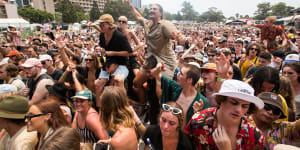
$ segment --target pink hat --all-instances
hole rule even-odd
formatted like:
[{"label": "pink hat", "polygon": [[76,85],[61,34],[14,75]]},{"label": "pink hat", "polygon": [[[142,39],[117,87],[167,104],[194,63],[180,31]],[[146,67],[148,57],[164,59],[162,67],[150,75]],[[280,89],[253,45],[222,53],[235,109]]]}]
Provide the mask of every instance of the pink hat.
[{"label": "pink hat", "polygon": [[24,67],[25,67],[29,68],[35,66],[42,67],[42,65],[39,59],[35,58],[30,58],[28,59],[24,62],[25,63],[21,65]]}]

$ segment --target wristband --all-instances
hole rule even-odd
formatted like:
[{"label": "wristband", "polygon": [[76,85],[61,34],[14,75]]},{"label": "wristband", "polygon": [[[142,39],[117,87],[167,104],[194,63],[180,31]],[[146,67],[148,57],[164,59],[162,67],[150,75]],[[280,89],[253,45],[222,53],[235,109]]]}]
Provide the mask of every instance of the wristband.
[{"label": "wristband", "polygon": [[222,82],[226,80],[219,77],[217,77],[217,81]]}]

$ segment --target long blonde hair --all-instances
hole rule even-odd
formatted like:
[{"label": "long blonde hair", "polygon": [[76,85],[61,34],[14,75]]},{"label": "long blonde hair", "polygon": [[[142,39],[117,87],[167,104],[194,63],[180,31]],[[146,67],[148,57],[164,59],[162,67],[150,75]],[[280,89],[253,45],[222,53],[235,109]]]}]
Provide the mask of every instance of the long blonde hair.
[{"label": "long blonde hair", "polygon": [[101,103],[100,108],[100,115],[105,128],[114,132],[120,129],[121,126],[128,128],[132,128],[135,124],[134,120],[134,116],[131,110],[127,101],[127,97],[125,92],[122,88],[116,87],[111,87],[113,86],[105,88],[105,89],[100,99]]}]

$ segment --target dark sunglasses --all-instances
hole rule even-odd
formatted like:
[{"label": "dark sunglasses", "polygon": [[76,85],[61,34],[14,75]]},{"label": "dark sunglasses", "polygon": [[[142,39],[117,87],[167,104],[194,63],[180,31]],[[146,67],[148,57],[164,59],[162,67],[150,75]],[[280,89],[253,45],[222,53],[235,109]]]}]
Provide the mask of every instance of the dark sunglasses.
[{"label": "dark sunglasses", "polygon": [[271,104],[266,104],[265,102],[264,107],[264,108],[267,112],[268,111],[272,110],[273,115],[277,115],[276,116],[281,114],[281,110],[277,108],[270,105]]},{"label": "dark sunglasses", "polygon": [[100,22],[100,27],[103,27],[105,24],[106,23],[108,22],[102,22],[101,24]]},{"label": "dark sunglasses", "polygon": [[208,73],[217,72],[215,70],[209,69],[203,69],[202,68],[201,73]]},{"label": "dark sunglasses", "polygon": [[260,49],[254,48],[250,48],[250,50],[254,50],[258,51]]},{"label": "dark sunglasses", "polygon": [[29,121],[33,118],[41,116],[46,115],[46,113],[43,113],[39,114],[35,114],[37,115],[29,114],[25,115],[24,119],[27,119]]},{"label": "dark sunglasses", "polygon": [[171,106],[167,104],[163,104],[162,107],[164,111],[170,111],[175,115],[181,114],[182,112],[182,110],[177,108],[171,107]]},{"label": "dark sunglasses", "polygon": [[85,59],[85,61],[93,61],[95,59]]},{"label": "dark sunglasses", "polygon": [[119,24],[120,23],[126,24],[128,22],[126,21],[118,20]]},{"label": "dark sunglasses", "polygon": [[214,57],[217,56],[213,54],[211,55],[208,54],[207,56],[210,57]]},{"label": "dark sunglasses", "polygon": [[44,65],[47,63],[44,61],[42,61],[41,64]]}]

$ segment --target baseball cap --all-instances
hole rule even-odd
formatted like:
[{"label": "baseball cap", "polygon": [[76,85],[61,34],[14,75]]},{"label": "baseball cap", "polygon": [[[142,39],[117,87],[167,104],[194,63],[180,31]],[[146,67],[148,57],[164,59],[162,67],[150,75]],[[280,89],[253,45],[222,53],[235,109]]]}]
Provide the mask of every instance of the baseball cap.
[{"label": "baseball cap", "polygon": [[264,103],[269,104],[278,108],[281,110],[281,114],[280,119],[287,117],[284,114],[282,102],[281,98],[277,94],[270,92],[263,92],[258,95],[258,96]]},{"label": "baseball cap", "polygon": [[92,94],[90,90],[82,90],[84,91],[76,92],[75,96],[71,97],[73,99],[80,98],[81,99],[85,99],[92,100]]},{"label": "baseball cap", "polygon": [[52,57],[50,55],[44,54],[46,55],[40,55],[40,59],[39,59],[41,62],[47,60],[52,60]]},{"label": "baseball cap", "polygon": [[15,50],[11,51],[5,56],[11,56],[20,55],[19,51]]},{"label": "baseball cap", "polygon": [[292,62],[299,62],[300,60],[300,58],[298,54],[290,54],[285,57],[285,62],[284,60],[285,63]]},{"label": "baseball cap", "polygon": [[16,26],[14,25],[8,25],[8,28],[16,28]]},{"label": "baseball cap", "polygon": [[216,72],[216,64],[214,63],[207,63],[203,65],[200,69],[206,69],[215,70]]},{"label": "baseball cap", "polygon": [[115,23],[114,25],[114,20],[112,16],[109,14],[105,14],[101,16],[100,16],[99,20],[96,21],[100,23],[104,22],[108,23],[114,27],[116,27]]},{"label": "baseball cap", "polygon": [[220,37],[218,41],[220,43],[227,41],[228,40],[224,37]]},{"label": "baseball cap", "polygon": [[193,65],[200,69],[200,65],[198,63],[194,62],[190,62],[187,64]]},{"label": "baseball cap", "polygon": [[231,97],[240,99],[254,104],[260,109],[264,108],[264,104],[262,100],[254,95],[254,89],[248,84],[238,80],[229,79],[231,80],[225,80],[221,86],[221,88],[218,93],[214,93],[213,96],[214,96],[218,95]]},{"label": "baseball cap", "polygon": [[42,65],[39,59],[35,58],[30,58],[28,59],[24,62],[25,63],[21,65],[24,67],[25,67],[29,68],[35,66],[42,67]]},{"label": "baseball cap", "polygon": [[0,94],[5,93],[17,91],[17,87],[11,84],[0,84]]},{"label": "baseball cap", "polygon": [[26,115],[29,108],[28,103],[28,99],[22,96],[16,95],[12,95],[14,96],[10,96],[4,97],[4,98],[0,100],[0,117],[4,118],[17,119],[24,119],[25,115]]},{"label": "baseball cap", "polygon": [[203,55],[201,53],[197,53],[193,55],[195,59],[199,61],[203,61]]}]

